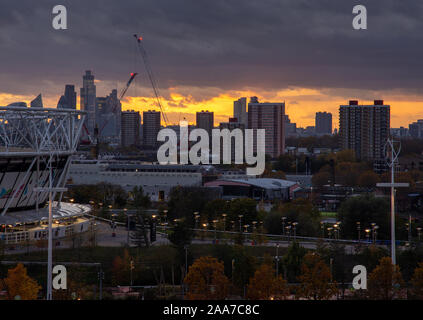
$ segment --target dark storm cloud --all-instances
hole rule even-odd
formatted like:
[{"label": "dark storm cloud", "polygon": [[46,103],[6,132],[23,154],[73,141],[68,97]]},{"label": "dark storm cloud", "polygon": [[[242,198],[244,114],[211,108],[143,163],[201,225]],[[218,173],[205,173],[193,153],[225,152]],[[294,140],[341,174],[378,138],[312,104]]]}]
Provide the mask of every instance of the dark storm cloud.
[{"label": "dark storm cloud", "polygon": [[[309,87],[348,88],[380,90],[398,88],[413,90],[422,87],[423,55],[423,6],[421,1],[375,0],[362,1],[308,0],[150,0],[146,1],[86,0],[44,1],[22,0],[2,0],[0,15],[0,92],[19,94],[35,94],[40,91],[49,94],[58,94],[57,90],[67,83],[81,84],[81,76],[84,70],[92,68],[97,78],[108,84],[126,81],[128,73],[141,66],[132,34],[136,32],[142,34],[154,69],[161,87],[180,85],[189,86],[213,86],[224,89],[239,89],[246,86],[258,88],[279,89],[292,85]],[[52,28],[52,6],[63,3],[68,9],[68,30],[58,32]],[[368,10],[368,30],[358,31],[352,29],[352,7],[357,4],[365,4]]]}]

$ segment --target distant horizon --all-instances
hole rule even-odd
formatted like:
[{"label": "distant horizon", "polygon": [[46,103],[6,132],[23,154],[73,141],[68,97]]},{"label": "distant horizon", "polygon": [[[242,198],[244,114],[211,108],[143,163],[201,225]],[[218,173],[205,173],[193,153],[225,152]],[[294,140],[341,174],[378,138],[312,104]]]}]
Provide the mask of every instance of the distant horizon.
[{"label": "distant horizon", "polygon": [[122,102],[123,110],[133,109],[139,111],[154,108],[153,93],[133,35],[137,33],[141,37],[162,96],[166,112],[171,122],[176,123],[184,117],[189,121],[194,121],[195,112],[207,109],[215,112],[215,124],[232,117],[233,101],[241,97],[258,96],[261,101],[286,101],[286,112],[292,121],[303,127],[313,125],[316,111],[332,112],[334,127],[338,127],[338,107],[353,98],[364,102],[381,99],[391,106],[391,127],[405,127],[418,119],[423,119],[423,32],[423,6],[420,0],[409,0],[405,6],[394,0],[363,0],[359,3],[367,8],[368,22],[366,30],[355,30],[352,26],[354,1],[303,1],[217,0],[204,3],[189,0],[182,6],[172,0],[127,1],[124,6],[113,0],[91,1],[74,0],[65,3],[68,13],[68,29],[56,31],[52,26],[52,9],[56,1],[4,0],[0,14],[0,105],[16,101],[30,101],[41,92],[46,106],[56,106],[66,84],[73,83],[79,96],[84,70],[92,70],[96,78],[98,96],[105,96],[114,88],[121,89],[126,83],[132,71],[140,74]]}]

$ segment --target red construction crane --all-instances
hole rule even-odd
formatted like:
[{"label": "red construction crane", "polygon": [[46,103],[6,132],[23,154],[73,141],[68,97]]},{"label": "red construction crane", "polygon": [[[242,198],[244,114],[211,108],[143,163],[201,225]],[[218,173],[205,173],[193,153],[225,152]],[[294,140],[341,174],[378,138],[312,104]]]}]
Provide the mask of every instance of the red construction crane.
[{"label": "red construction crane", "polygon": [[139,38],[136,34],[132,35],[136,38],[138,46],[139,51],[142,57],[146,71],[152,86],[156,99],[158,105],[160,109],[162,115],[166,126],[167,126],[168,120],[167,116],[162,106],[160,99],[159,90],[150,65],[146,51],[144,48],[143,43],[143,38],[140,36]]}]

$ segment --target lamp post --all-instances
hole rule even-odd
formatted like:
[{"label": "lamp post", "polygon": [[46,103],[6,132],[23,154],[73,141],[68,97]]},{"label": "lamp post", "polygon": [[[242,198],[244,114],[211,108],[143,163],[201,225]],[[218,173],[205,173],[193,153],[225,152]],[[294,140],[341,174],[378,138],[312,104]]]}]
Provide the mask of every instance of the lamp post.
[{"label": "lamp post", "polygon": [[223,231],[226,231],[226,220],[227,214],[223,213],[222,215],[223,225]]},{"label": "lamp post", "polygon": [[421,234],[422,228],[421,227],[417,227],[418,239],[420,243],[421,238]]},{"label": "lamp post", "polygon": [[361,237],[361,222],[357,221],[359,222],[356,222],[358,234],[358,240],[360,243]]},{"label": "lamp post", "polygon": [[394,148],[395,141],[392,139],[388,139],[386,145],[385,143],[384,152],[388,157],[389,154],[389,160],[388,165],[391,170],[391,183],[377,183],[376,186],[379,187],[389,187],[391,190],[391,251],[391,259],[394,266],[396,265],[396,259],[395,236],[395,187],[409,187],[409,183],[395,183],[394,180],[395,165],[397,161],[398,156],[400,152],[401,146]]},{"label": "lamp post", "polygon": [[288,238],[288,243],[290,240],[290,236],[291,226],[289,225],[285,227],[285,228],[287,232],[286,231]]},{"label": "lamp post", "polygon": [[279,263],[279,259],[278,252],[279,245],[277,242],[276,247],[276,279],[278,276]]},{"label": "lamp post", "polygon": [[331,239],[332,233],[332,229],[334,228],[331,227],[329,227],[327,228],[328,234],[329,239]]},{"label": "lamp post", "polygon": [[242,219],[243,215],[238,215],[239,219],[240,232],[242,232]]},{"label": "lamp post", "polygon": [[216,227],[217,229],[217,224],[218,220],[213,220],[214,232],[214,242],[216,245],[217,236],[217,232]]},{"label": "lamp post", "polygon": [[367,242],[369,242],[370,234],[371,230],[369,229],[365,229],[366,236]]},{"label": "lamp post", "polygon": [[322,238],[326,237],[325,236],[325,224],[322,220],[320,223],[320,225],[322,233]]},{"label": "lamp post", "polygon": [[165,224],[167,224],[167,216],[168,210],[164,209],[166,210],[163,210],[164,217],[165,221]]},{"label": "lamp post", "polygon": [[285,233],[285,223],[286,217],[283,217],[281,218],[282,222],[282,234],[284,237]]},{"label": "lamp post", "polygon": [[296,241],[296,227],[298,224],[298,222],[294,222],[292,223],[294,236],[294,241]]}]

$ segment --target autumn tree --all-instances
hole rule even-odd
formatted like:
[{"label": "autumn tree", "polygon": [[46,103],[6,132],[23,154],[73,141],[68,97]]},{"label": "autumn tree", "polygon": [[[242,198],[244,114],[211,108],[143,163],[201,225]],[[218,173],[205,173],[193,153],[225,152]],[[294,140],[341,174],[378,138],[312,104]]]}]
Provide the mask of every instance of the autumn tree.
[{"label": "autumn tree", "polygon": [[15,299],[15,297],[19,296],[21,300],[33,300],[37,299],[38,293],[41,288],[35,280],[28,276],[26,268],[22,264],[18,264],[15,268],[9,269],[7,278],[5,278],[3,282],[6,290],[8,299],[11,300]]},{"label": "autumn tree", "polygon": [[209,257],[200,257],[189,267],[189,271],[183,282],[188,286],[188,291],[186,297],[189,300],[221,300],[227,298],[229,286],[229,281],[224,272],[224,264],[215,258]]},{"label": "autumn tree", "polygon": [[247,298],[251,300],[263,300],[276,299],[278,300],[285,299],[289,293],[286,282],[280,274],[277,278],[275,275],[275,271],[270,264],[262,264],[250,280],[247,289]]},{"label": "autumn tree", "polygon": [[298,279],[300,283],[297,294],[298,297],[302,297],[307,299],[320,300],[325,300],[329,299],[337,293],[337,288],[336,283],[332,282],[332,276],[329,268],[321,257],[314,253],[307,253],[304,257],[301,269],[301,273]]},{"label": "autumn tree", "polygon": [[127,249],[125,249],[122,257],[118,255],[114,259],[112,263],[112,282],[116,285],[121,285],[125,283],[129,282],[130,265],[130,261],[134,259],[129,255],[129,253]]},{"label": "autumn tree", "polygon": [[391,300],[397,297],[400,289],[403,284],[403,279],[398,266],[394,266],[391,262],[391,257],[383,257],[380,261],[378,266],[373,270],[369,276],[368,281],[368,294],[371,299],[380,300]]},{"label": "autumn tree", "polygon": [[414,272],[413,276],[411,280],[412,288],[412,295],[417,299],[423,300],[423,262],[420,262],[418,266],[414,271]]}]

